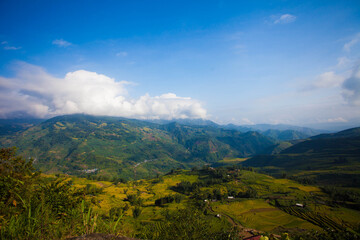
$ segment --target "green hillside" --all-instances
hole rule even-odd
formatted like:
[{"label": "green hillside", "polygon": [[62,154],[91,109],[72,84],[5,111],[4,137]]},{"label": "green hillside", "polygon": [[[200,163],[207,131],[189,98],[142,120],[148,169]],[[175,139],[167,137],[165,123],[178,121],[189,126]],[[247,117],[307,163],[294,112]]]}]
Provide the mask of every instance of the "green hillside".
[{"label": "green hillside", "polygon": [[360,135],[359,128],[355,128],[332,134],[325,134],[319,135],[293,145],[285,149],[278,154],[272,155],[262,155],[256,156],[244,162],[244,165],[258,167],[262,168],[266,172],[279,175],[285,173],[299,177],[307,177],[315,181],[328,184],[333,184],[347,186],[357,186],[360,182]]},{"label": "green hillside", "polygon": [[360,137],[360,127],[356,127],[358,128],[353,128],[341,131],[336,133],[326,134],[322,134],[314,136],[310,139],[314,139],[331,138],[345,138],[356,137]]},{"label": "green hillside", "polygon": [[352,207],[360,204],[360,192],[354,190],[348,195],[310,185],[305,185],[289,179],[278,179],[255,172],[251,169],[237,166],[222,168],[205,167],[191,170],[176,170],[156,178],[125,182],[111,181],[98,181],[67,175],[45,175],[34,172],[30,162],[15,156],[13,149],[0,149],[1,170],[0,175],[0,239],[72,239],[72,237],[95,233],[102,234],[109,239],[116,239],[115,236],[125,236],[143,239],[236,239],[259,235],[269,236],[272,240],[319,239],[344,239],[339,237],[346,235],[350,240],[359,238],[360,212]]},{"label": "green hillside", "polygon": [[0,136],[14,134],[20,131],[26,130],[27,129],[40,123],[44,121],[43,119],[35,119],[31,118],[27,119],[25,118],[23,119],[0,119]]},{"label": "green hillside", "polygon": [[110,117],[99,117],[84,115],[68,115],[53,118],[13,135],[1,136],[0,143],[2,147],[16,146],[20,154],[27,158],[31,157],[35,159],[35,166],[45,172],[52,173],[87,174],[91,172],[95,175],[131,179],[148,177],[164,173],[176,168],[188,168],[216,162],[226,157],[246,157],[254,155],[273,145],[276,141],[255,132],[242,133],[210,126],[189,126],[172,123],[162,125],[138,120]]}]

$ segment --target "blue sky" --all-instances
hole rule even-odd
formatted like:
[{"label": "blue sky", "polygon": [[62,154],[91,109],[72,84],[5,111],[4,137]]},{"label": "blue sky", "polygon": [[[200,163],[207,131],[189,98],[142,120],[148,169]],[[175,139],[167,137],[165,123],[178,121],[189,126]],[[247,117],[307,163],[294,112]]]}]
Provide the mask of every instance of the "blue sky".
[{"label": "blue sky", "polygon": [[140,118],[169,118],[205,117],[220,123],[250,124],[257,123],[281,123],[312,126],[360,125],[360,1],[105,1],[15,1],[5,0],[0,2],[0,101],[0,117],[12,117],[23,113],[39,117],[79,112]]}]

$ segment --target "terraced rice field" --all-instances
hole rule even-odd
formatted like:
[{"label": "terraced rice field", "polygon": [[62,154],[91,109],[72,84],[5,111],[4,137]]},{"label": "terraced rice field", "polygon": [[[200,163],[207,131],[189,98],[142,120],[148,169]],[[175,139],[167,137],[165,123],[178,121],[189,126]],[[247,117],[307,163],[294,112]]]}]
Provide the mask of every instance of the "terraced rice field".
[{"label": "terraced rice field", "polygon": [[291,228],[314,229],[320,229],[320,228],[302,219],[288,214],[270,205],[265,201],[261,199],[257,199],[255,200],[248,200],[237,202],[233,202],[225,204],[217,203],[213,204],[213,210],[220,213],[224,213],[230,216],[237,221],[242,225],[249,228],[253,228],[262,231],[272,231],[279,227]]}]

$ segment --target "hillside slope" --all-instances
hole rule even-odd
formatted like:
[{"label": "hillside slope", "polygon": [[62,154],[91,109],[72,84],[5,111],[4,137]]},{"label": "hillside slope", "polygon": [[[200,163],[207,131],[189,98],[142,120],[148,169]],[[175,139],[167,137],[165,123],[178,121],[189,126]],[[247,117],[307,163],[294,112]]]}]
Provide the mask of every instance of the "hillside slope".
[{"label": "hillside slope", "polygon": [[119,176],[125,178],[139,178],[152,176],[170,171],[175,168],[188,168],[218,161],[226,157],[245,157],[254,155],[272,146],[275,142],[271,139],[254,132],[242,133],[209,126],[187,126],[174,123],[163,125],[138,120],[110,117],[97,117],[85,115],[68,115],[53,118],[14,135],[8,135],[1,138],[0,143],[2,147],[17,146],[21,155],[34,158],[37,167],[46,172],[63,172],[73,174],[79,174],[93,170],[101,175]]},{"label": "hillside slope", "polygon": [[257,167],[261,167],[266,171],[274,174],[284,172],[304,177],[306,176],[325,183],[330,183],[341,184],[349,186],[356,186],[360,181],[360,132],[360,128],[354,128],[333,134],[324,134],[313,137],[311,139],[297,143],[275,155],[264,155],[256,156],[244,162],[244,165]]}]

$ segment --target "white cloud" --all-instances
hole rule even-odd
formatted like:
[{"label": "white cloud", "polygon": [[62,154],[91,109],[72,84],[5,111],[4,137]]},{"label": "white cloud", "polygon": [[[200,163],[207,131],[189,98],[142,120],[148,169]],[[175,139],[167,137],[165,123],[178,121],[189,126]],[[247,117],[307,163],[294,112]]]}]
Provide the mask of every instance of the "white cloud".
[{"label": "white cloud", "polygon": [[313,82],[314,83],[309,84],[309,85],[302,88],[302,91],[309,91],[319,89],[327,88],[338,87],[342,84],[345,79],[345,77],[341,75],[339,75],[332,71],[328,72],[326,72],[321,74],[317,76]]},{"label": "white cloud", "polygon": [[344,44],[343,49],[348,52],[350,51],[353,46],[357,44],[360,40],[360,33],[357,33],[353,39],[352,39],[348,42]]},{"label": "white cloud", "polygon": [[273,23],[276,24],[285,24],[290,23],[295,21],[297,17],[293,15],[289,14],[285,14],[281,15],[282,16],[276,18]]},{"label": "white cloud", "polygon": [[8,42],[7,41],[3,41],[2,40],[1,45],[4,45],[3,49],[6,50],[18,50],[22,48],[23,47],[20,47],[10,46]]},{"label": "white cloud", "polygon": [[242,118],[241,120],[241,124],[249,125],[253,125],[256,124],[247,118]]},{"label": "white cloud", "polygon": [[125,57],[129,54],[126,52],[118,52],[116,55],[116,56],[121,57]]},{"label": "white cloud", "polygon": [[360,64],[358,64],[354,69],[352,75],[344,81],[342,85],[343,89],[343,96],[346,101],[350,104],[354,105],[355,106],[360,106]]},{"label": "white cloud", "polygon": [[7,50],[17,50],[21,49],[21,47],[7,46],[5,46],[4,49]]},{"label": "white cloud", "polygon": [[336,68],[345,68],[349,66],[352,61],[348,58],[346,57],[341,57],[337,59],[338,63],[337,62]]},{"label": "white cloud", "polygon": [[57,39],[51,42],[53,43],[51,44],[56,45],[60,47],[67,47],[73,44],[69,42],[62,39]]},{"label": "white cloud", "polygon": [[332,123],[344,123],[349,121],[347,120],[342,117],[336,117],[338,118],[333,118],[327,119],[326,123],[327,122]]},{"label": "white cloud", "polygon": [[32,65],[24,63],[19,63],[20,67],[14,79],[0,77],[0,116],[5,117],[16,112],[23,112],[27,114],[39,117],[45,117],[64,114],[83,113],[95,115],[101,115],[118,116],[145,119],[199,118],[206,118],[207,114],[200,102],[189,97],[180,97],[173,93],[168,93],[153,97],[147,94],[137,99],[126,98],[127,92],[125,87],[128,82],[118,82],[114,79],[104,75],[93,72],[82,70],[67,73],[64,78],[56,78],[45,72],[42,68]]},{"label": "white cloud", "polygon": [[323,73],[317,77],[315,82],[314,85],[315,87],[320,88],[327,88],[340,86],[343,81],[344,81],[344,77],[340,75],[335,74],[334,72],[330,71],[331,72],[327,72]]}]

